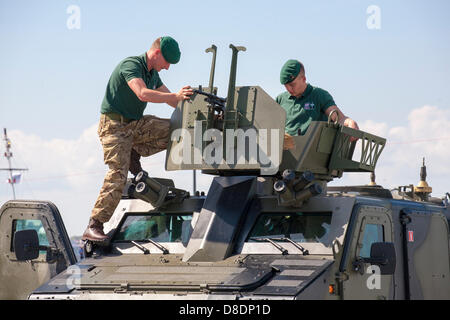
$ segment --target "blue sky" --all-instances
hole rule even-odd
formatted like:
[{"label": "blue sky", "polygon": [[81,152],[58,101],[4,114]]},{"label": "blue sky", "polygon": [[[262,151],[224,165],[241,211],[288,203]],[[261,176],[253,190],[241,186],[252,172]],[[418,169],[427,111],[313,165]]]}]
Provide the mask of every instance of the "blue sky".
[{"label": "blue sky", "polygon": [[[216,74],[219,93],[226,94],[231,52],[228,43],[247,46],[247,52],[239,56],[238,85],[258,84],[274,97],[284,89],[278,82],[280,68],[287,59],[296,58],[304,62],[309,82],[331,92],[339,106],[355,119],[383,120],[387,117],[396,122],[412,107],[428,104],[449,106],[450,92],[447,87],[450,80],[450,65],[448,61],[450,25],[446,16],[450,8],[449,1],[250,1],[213,3],[209,1],[169,1],[159,4],[154,1],[124,1],[118,4],[107,1],[0,1],[0,35],[3,49],[0,54],[0,89],[0,125],[14,128],[21,128],[48,138],[75,138],[82,129],[96,121],[107,80],[115,65],[124,57],[143,53],[157,36],[169,34],[179,41],[183,53],[180,63],[161,73],[162,79],[171,90],[175,91],[185,84],[208,84],[210,56],[203,51],[214,42],[219,48]],[[381,8],[381,30],[368,30],[366,9],[373,3]],[[72,4],[79,6],[81,13],[81,30],[69,30],[65,24],[70,15],[65,10]],[[171,108],[160,105],[148,107],[148,111],[168,115]]]},{"label": "blue sky", "polygon": [[[279,82],[279,70],[287,59],[300,59],[305,65],[307,78],[310,83],[328,90],[344,113],[360,123],[364,123],[389,135],[394,127],[415,130],[412,117],[423,113],[410,113],[425,106],[435,106],[434,115],[443,112],[445,118],[450,107],[450,41],[449,0],[368,1],[363,0],[331,1],[226,1],[221,2],[201,1],[91,1],[83,0],[61,1],[18,1],[0,1],[0,124],[7,128],[16,139],[16,165],[30,167],[28,185],[18,185],[18,194],[28,198],[39,195],[46,190],[70,191],[71,183],[63,179],[45,180],[45,176],[66,177],[67,171],[59,172],[56,165],[45,170],[48,154],[29,155],[19,147],[20,137],[35,138],[47,148],[53,144],[85,141],[81,138],[87,132],[95,133],[95,127],[108,78],[117,63],[125,57],[144,53],[155,38],[167,34],[178,40],[182,52],[181,61],[159,75],[170,90],[176,91],[186,84],[194,86],[208,84],[211,57],[203,51],[213,43],[218,46],[215,86],[219,86],[219,95],[226,96],[231,56],[230,43],[245,46],[248,50],[238,56],[237,85],[259,85],[274,98],[285,89]],[[370,5],[379,6],[381,14],[381,29],[369,30],[366,24],[369,15],[366,11]],[[80,29],[69,30],[67,9],[71,4],[80,7]],[[169,118],[173,108],[162,104],[149,104],[145,112]],[[95,179],[101,181],[105,170],[99,154],[99,162],[85,170],[95,173]],[[425,135],[414,139],[447,138],[437,125],[437,131],[425,130]],[[417,183],[420,147],[416,145],[417,151],[412,160],[417,168],[411,175],[415,180],[400,183]],[[97,183],[89,192],[89,204],[77,211],[88,211],[98,192]],[[10,194],[8,186],[0,188],[0,199],[7,199]],[[92,145],[100,146],[99,142],[89,140]],[[32,171],[40,177],[32,179]],[[83,219],[87,219],[88,213],[82,213]],[[0,167],[6,164],[2,157]]]}]

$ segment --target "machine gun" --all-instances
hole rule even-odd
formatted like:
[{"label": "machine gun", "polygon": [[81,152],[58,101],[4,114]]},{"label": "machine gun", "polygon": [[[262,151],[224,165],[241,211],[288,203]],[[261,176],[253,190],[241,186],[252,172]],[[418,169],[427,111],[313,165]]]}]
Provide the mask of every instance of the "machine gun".
[{"label": "machine gun", "polygon": [[193,91],[198,94],[206,96],[205,100],[208,104],[207,107],[213,110],[217,117],[222,119],[223,121],[223,115],[225,111],[225,108],[226,98],[222,98],[216,95],[202,91],[202,89],[200,85],[199,89],[194,89]]}]

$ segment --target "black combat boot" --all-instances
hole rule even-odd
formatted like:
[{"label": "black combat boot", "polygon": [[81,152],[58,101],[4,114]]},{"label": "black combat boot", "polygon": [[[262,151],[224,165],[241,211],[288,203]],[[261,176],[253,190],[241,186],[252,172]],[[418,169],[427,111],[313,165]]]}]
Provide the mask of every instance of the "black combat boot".
[{"label": "black combat boot", "polygon": [[131,150],[130,159],[130,163],[129,170],[135,177],[140,171],[141,173],[142,169],[140,161],[141,155],[133,149]]},{"label": "black combat boot", "polygon": [[89,222],[88,226],[84,233],[83,232],[82,240],[90,240],[94,242],[103,242],[107,240],[108,236],[105,235],[103,231],[103,224],[99,221],[92,218],[91,218]]}]

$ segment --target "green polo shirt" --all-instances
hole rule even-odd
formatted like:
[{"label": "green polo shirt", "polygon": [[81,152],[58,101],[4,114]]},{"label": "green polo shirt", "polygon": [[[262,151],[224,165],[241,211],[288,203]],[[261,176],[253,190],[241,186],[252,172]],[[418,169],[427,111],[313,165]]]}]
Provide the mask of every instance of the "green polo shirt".
[{"label": "green polo shirt", "polygon": [[286,122],[285,126],[286,132],[291,135],[304,135],[312,120],[313,121],[327,121],[328,117],[325,115],[325,111],[331,106],[336,105],[332,97],[327,91],[317,87],[314,87],[307,83],[307,87],[303,94],[299,97],[291,96],[287,91],[277,96],[276,101],[279,104],[286,110]]},{"label": "green polo shirt", "polygon": [[140,101],[134,92],[132,91],[127,82],[135,78],[142,78],[148,88],[153,90],[157,89],[163,85],[158,73],[155,69],[148,70],[146,60],[146,54],[138,56],[129,57],[121,61],[114,70],[107,85],[105,95],[101,107],[101,113],[108,113],[112,112],[120,114],[126,118],[136,120],[142,118],[145,107],[146,108],[147,102]]}]

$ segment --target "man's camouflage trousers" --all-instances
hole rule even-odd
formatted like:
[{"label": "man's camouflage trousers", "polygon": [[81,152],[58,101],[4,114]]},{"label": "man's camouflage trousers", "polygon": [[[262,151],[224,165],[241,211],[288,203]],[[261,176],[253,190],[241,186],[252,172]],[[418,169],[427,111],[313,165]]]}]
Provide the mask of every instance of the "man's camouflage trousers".
[{"label": "man's camouflage trousers", "polygon": [[146,157],[166,149],[169,139],[169,134],[170,120],[156,117],[148,114],[139,120],[128,123],[118,120],[112,120],[102,114],[100,120],[98,131],[104,154],[104,162],[109,168],[99,195],[92,211],[91,218],[95,219],[103,223],[108,222],[121,198],[123,190],[125,186],[130,165],[130,157],[133,148],[140,156]]}]

